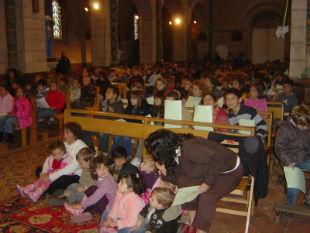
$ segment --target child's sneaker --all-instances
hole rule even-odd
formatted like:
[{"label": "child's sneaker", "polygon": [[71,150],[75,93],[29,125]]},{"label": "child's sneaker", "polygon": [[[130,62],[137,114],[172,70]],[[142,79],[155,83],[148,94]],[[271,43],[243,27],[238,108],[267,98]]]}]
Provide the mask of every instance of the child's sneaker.
[{"label": "child's sneaker", "polygon": [[64,202],[64,206],[67,211],[73,215],[81,215],[83,213],[84,209],[80,208],[81,209],[76,209],[72,207],[66,202],[65,204]]},{"label": "child's sneaker", "polygon": [[81,215],[72,215],[71,218],[71,222],[77,224],[81,224],[85,222],[89,221],[93,218],[92,217],[91,213],[87,212],[83,213],[79,214]]}]

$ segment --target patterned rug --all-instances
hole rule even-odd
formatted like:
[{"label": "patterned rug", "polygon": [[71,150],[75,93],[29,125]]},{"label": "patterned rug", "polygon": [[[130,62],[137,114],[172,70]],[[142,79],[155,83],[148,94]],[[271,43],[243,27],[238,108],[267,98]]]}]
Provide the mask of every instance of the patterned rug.
[{"label": "patterned rug", "polygon": [[57,233],[61,232],[84,233],[94,233],[98,232],[99,216],[95,216],[91,221],[81,225],[75,224],[70,223],[70,216],[63,207],[52,207],[48,206],[45,200],[39,202],[35,204],[33,204],[25,200],[20,199],[16,199],[16,201],[9,204],[0,205],[0,212],[1,210],[0,219],[0,232],[5,232],[9,233],[18,232],[53,232]]},{"label": "patterned rug", "polygon": [[0,198],[0,232],[9,233],[22,233],[26,232],[37,233],[53,232],[58,233],[93,233],[98,232],[99,216],[95,216],[91,221],[80,225],[70,223],[70,216],[63,207],[49,207],[46,200],[42,199],[38,203],[34,204],[27,200],[19,196],[16,190],[16,184],[20,184],[24,185],[34,181],[36,179],[35,174],[35,169],[42,164],[47,154],[46,150],[49,143],[40,144],[36,147],[29,147],[24,150],[8,154],[0,153],[0,189],[1,193]]}]

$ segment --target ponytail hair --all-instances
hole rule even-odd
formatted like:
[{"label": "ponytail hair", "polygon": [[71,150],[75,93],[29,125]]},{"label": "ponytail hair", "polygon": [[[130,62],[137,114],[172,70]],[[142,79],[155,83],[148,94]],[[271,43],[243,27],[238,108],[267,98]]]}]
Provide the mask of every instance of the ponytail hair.
[{"label": "ponytail hair", "polygon": [[118,182],[121,182],[119,181],[124,180],[128,187],[128,188],[132,188],[134,192],[138,195],[142,194],[146,189],[146,187],[143,178],[137,173],[133,173],[129,174],[125,174],[121,176],[118,178]]}]

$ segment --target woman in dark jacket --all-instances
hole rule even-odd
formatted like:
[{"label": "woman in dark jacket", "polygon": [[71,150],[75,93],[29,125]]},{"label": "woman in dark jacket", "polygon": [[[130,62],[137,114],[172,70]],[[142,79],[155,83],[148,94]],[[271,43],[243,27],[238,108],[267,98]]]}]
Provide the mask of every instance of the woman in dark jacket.
[{"label": "woman in dark jacket", "polygon": [[[283,166],[290,167],[297,167],[301,169],[310,170],[310,130],[309,126],[310,122],[310,108],[305,105],[301,105],[293,108],[291,112],[290,117],[284,122],[280,126],[277,132],[274,148],[275,152],[277,156],[280,160]],[[288,188],[287,193],[287,204],[291,206],[295,206],[299,190],[295,188]]]},{"label": "woman in dark jacket", "polygon": [[191,135],[180,135],[168,130],[163,129],[153,132],[146,140],[145,145],[147,150],[153,157],[155,161],[155,165],[159,171],[162,179],[177,185],[179,188],[200,185],[199,189],[200,193],[199,198],[191,202],[182,205],[183,209],[188,210],[193,227],[197,229],[197,233],[201,233],[208,232],[214,218],[217,202],[223,197],[231,192],[239,184],[243,174],[243,169],[238,156],[226,147],[213,141]]}]

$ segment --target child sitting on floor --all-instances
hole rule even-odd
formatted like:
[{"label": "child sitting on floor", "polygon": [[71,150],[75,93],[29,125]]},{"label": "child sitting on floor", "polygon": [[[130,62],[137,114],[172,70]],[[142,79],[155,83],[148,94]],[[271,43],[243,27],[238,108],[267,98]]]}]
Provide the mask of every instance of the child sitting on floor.
[{"label": "child sitting on floor", "polygon": [[87,188],[97,184],[96,183],[94,179],[92,179],[92,178],[90,170],[90,163],[91,161],[94,157],[94,153],[88,148],[83,148],[77,153],[76,158],[79,164],[82,169],[82,172],[79,181],[79,183],[74,183],[68,186],[63,195],[62,195],[58,198],[53,198],[49,199],[49,205],[56,206],[61,205],[61,206],[65,203],[66,199],[69,204],[75,204],[80,203],[85,195],[85,190],[86,192]]},{"label": "child sitting on floor", "polygon": [[24,187],[17,185],[17,188],[21,195],[28,198],[34,202],[37,202],[43,193],[47,190],[51,183],[47,175],[59,169],[66,167],[71,162],[72,158],[67,152],[66,154],[66,148],[63,142],[61,141],[57,141],[49,145],[48,150],[51,154],[45,161],[43,165],[42,171],[40,175],[40,178],[33,183],[28,185]]},{"label": "child sitting on floor", "polygon": [[67,210],[72,214],[71,221],[75,223],[81,223],[87,221],[89,221],[92,217],[91,213],[101,214],[106,208],[110,209],[112,204],[114,201],[116,189],[117,185],[110,173],[107,164],[107,159],[103,155],[99,155],[92,160],[90,166],[92,177],[97,180],[96,182],[96,186],[89,187],[85,192],[86,195],[83,198],[80,204],[71,204],[65,203],[64,205]]},{"label": "child sitting on floor", "polygon": [[139,212],[143,209],[144,204],[139,196],[144,190],[144,186],[143,179],[136,174],[129,174],[120,177],[117,187],[117,191],[115,201],[112,208],[110,212],[106,211],[102,214],[101,220],[103,224],[100,230],[101,233],[111,232],[124,233],[131,232],[136,225],[138,218]]},{"label": "child sitting on floor", "polygon": [[157,187],[152,192],[149,204],[144,207],[139,216],[136,228],[132,233],[142,233],[146,232],[159,233],[168,233],[177,232],[178,225],[177,220],[181,212],[179,211],[173,211],[173,208],[169,208],[173,202],[175,195],[170,188],[162,187]]},{"label": "child sitting on floor", "polygon": [[122,176],[126,174],[133,174],[137,173],[137,167],[136,167],[130,163],[130,162],[128,159],[128,155],[126,149],[122,146],[116,146],[116,147],[112,149],[112,151],[111,156],[114,162],[111,166],[110,164],[110,169],[111,173],[116,181],[117,181],[119,176]]},{"label": "child sitting on floor", "polygon": [[146,186],[146,192],[144,192],[141,196],[141,197],[144,201],[147,204],[149,201],[153,187],[155,183],[158,178],[158,176],[155,171],[155,162],[150,155],[145,155],[147,156],[144,156],[139,168],[139,173],[142,177]]}]

